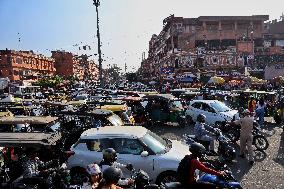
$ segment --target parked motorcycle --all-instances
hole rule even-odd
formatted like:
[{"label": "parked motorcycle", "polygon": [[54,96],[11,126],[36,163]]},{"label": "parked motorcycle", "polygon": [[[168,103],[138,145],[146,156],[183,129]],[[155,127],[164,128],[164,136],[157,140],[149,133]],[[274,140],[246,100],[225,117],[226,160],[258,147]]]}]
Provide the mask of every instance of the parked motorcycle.
[{"label": "parked motorcycle", "polygon": [[[215,129],[216,136],[217,140],[219,143],[217,152],[219,156],[220,156],[226,161],[231,161],[235,159],[236,157],[236,150],[229,144],[231,144],[231,140],[227,137],[223,135],[221,131],[219,129]],[[188,145],[192,144],[194,142],[198,142],[202,144],[207,148],[205,149],[209,149],[210,142],[206,141],[203,141],[196,139],[195,135],[184,135],[185,140]],[[210,155],[209,153],[208,155]]]},{"label": "parked motorcycle", "polygon": [[[260,130],[259,125],[256,121],[254,121],[253,128],[253,144],[258,150],[262,151],[267,149],[269,145],[267,138],[262,134]],[[226,127],[230,129],[227,130],[226,136],[233,142],[237,142],[240,138],[240,131],[241,127],[238,125],[233,124],[235,123],[228,123]]]},{"label": "parked motorcycle", "polygon": [[[225,177],[220,177],[206,173],[201,173],[197,182],[208,183],[214,184],[216,187],[217,188],[239,189],[242,189],[240,182],[237,181],[230,170],[227,166],[227,165],[219,161],[218,161],[214,163],[214,165],[211,163],[206,163],[207,166],[219,171],[223,171],[227,174],[226,175]],[[178,182],[172,182],[168,183],[162,183],[161,188],[168,189],[186,189]]]}]

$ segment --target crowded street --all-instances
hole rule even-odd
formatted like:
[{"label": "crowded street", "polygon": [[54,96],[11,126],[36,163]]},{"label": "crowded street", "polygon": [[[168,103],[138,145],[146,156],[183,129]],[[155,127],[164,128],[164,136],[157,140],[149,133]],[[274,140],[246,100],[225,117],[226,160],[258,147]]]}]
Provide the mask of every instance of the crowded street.
[{"label": "crowded street", "polygon": [[0,189],[284,189],[284,11],[279,0],[257,1],[240,0],[236,1],[148,0],[59,0],[40,1],[36,0],[0,0]]}]

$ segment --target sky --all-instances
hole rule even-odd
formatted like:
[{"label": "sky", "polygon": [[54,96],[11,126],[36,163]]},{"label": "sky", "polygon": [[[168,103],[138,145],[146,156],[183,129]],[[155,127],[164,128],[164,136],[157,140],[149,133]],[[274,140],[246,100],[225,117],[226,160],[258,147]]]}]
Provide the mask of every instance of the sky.
[{"label": "sky", "polygon": [[[106,68],[111,65],[116,64],[124,69],[124,65],[127,65],[127,72],[136,71],[141,64],[142,54],[145,51],[147,56],[148,49],[148,43],[153,33],[158,35],[162,28],[162,20],[172,14],[181,17],[186,17],[191,18],[201,16],[238,16],[261,15],[270,15],[270,20],[278,19],[284,10],[283,5],[283,0],[270,0],[268,1],[260,0],[155,0],[100,0],[99,12],[103,59],[103,67]],[[96,26],[96,16],[95,7],[92,0],[0,0],[0,49],[29,50],[49,56],[51,56],[51,50],[63,50],[79,54],[84,54],[93,55],[89,58],[98,60],[97,51]],[[79,50],[79,46],[87,45],[91,46],[91,50]]]}]

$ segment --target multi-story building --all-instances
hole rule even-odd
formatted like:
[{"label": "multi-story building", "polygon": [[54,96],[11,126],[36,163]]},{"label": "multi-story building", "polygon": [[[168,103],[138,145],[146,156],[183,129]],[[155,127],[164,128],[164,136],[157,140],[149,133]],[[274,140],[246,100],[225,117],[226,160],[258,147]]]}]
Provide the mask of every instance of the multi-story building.
[{"label": "multi-story building", "polygon": [[[148,58],[142,62],[141,68],[142,74],[151,76],[155,75],[160,77],[169,73],[176,75],[196,69],[203,70],[224,70],[237,69],[246,65],[250,65],[254,63],[254,52],[256,48],[263,45],[263,36],[266,31],[264,22],[269,19],[269,15],[237,16],[201,16],[197,18],[191,18],[175,17],[172,15],[163,21],[164,26],[159,35],[153,35],[149,43],[149,47]],[[167,73],[163,73],[165,70]]]},{"label": "multi-story building", "polygon": [[75,55],[70,52],[62,51],[52,51],[52,56],[55,60],[55,62],[56,74],[62,76],[66,77],[67,76],[72,76],[76,77],[81,80],[86,79],[84,80],[89,80],[89,79],[93,80],[97,80],[99,71],[98,70],[98,66],[93,62],[95,61],[89,61],[87,55],[83,55],[79,56]]},{"label": "multi-story building", "polygon": [[8,77],[11,81],[24,80],[32,79],[36,79],[47,76],[51,76],[54,75],[55,71],[54,64],[54,59],[38,54],[36,54],[32,51],[19,51],[11,50],[5,49],[7,50],[0,50],[0,77]]}]

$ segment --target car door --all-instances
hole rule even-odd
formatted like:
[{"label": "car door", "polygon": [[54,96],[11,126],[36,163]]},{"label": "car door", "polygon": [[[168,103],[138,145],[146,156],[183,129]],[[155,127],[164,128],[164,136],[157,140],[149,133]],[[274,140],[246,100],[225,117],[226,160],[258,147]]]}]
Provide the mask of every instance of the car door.
[{"label": "car door", "polygon": [[111,147],[111,140],[107,138],[102,138],[104,139],[94,139],[82,140],[77,144],[76,149],[75,155],[78,156],[77,161],[78,164],[83,166],[84,167],[91,163],[95,163],[99,164],[102,160],[103,159],[102,152],[103,149],[106,149]]},{"label": "car door", "polygon": [[206,123],[211,125],[215,124],[216,117],[216,113],[214,109],[208,104],[206,103],[202,103],[202,107],[201,105],[202,109],[201,107],[202,111],[201,111],[206,117]]},{"label": "car door", "polygon": [[[127,165],[125,164],[131,163],[136,170],[141,169],[147,172],[151,179],[155,175],[154,170],[155,172],[154,165],[154,155],[149,155],[145,157],[142,157],[141,154],[143,151],[147,151],[140,141],[138,139],[132,138],[114,138],[112,142],[114,146],[112,147],[116,150],[118,159],[117,158],[117,162],[121,163]],[[131,173],[128,171],[124,169],[123,172],[125,177],[128,179]]]}]

